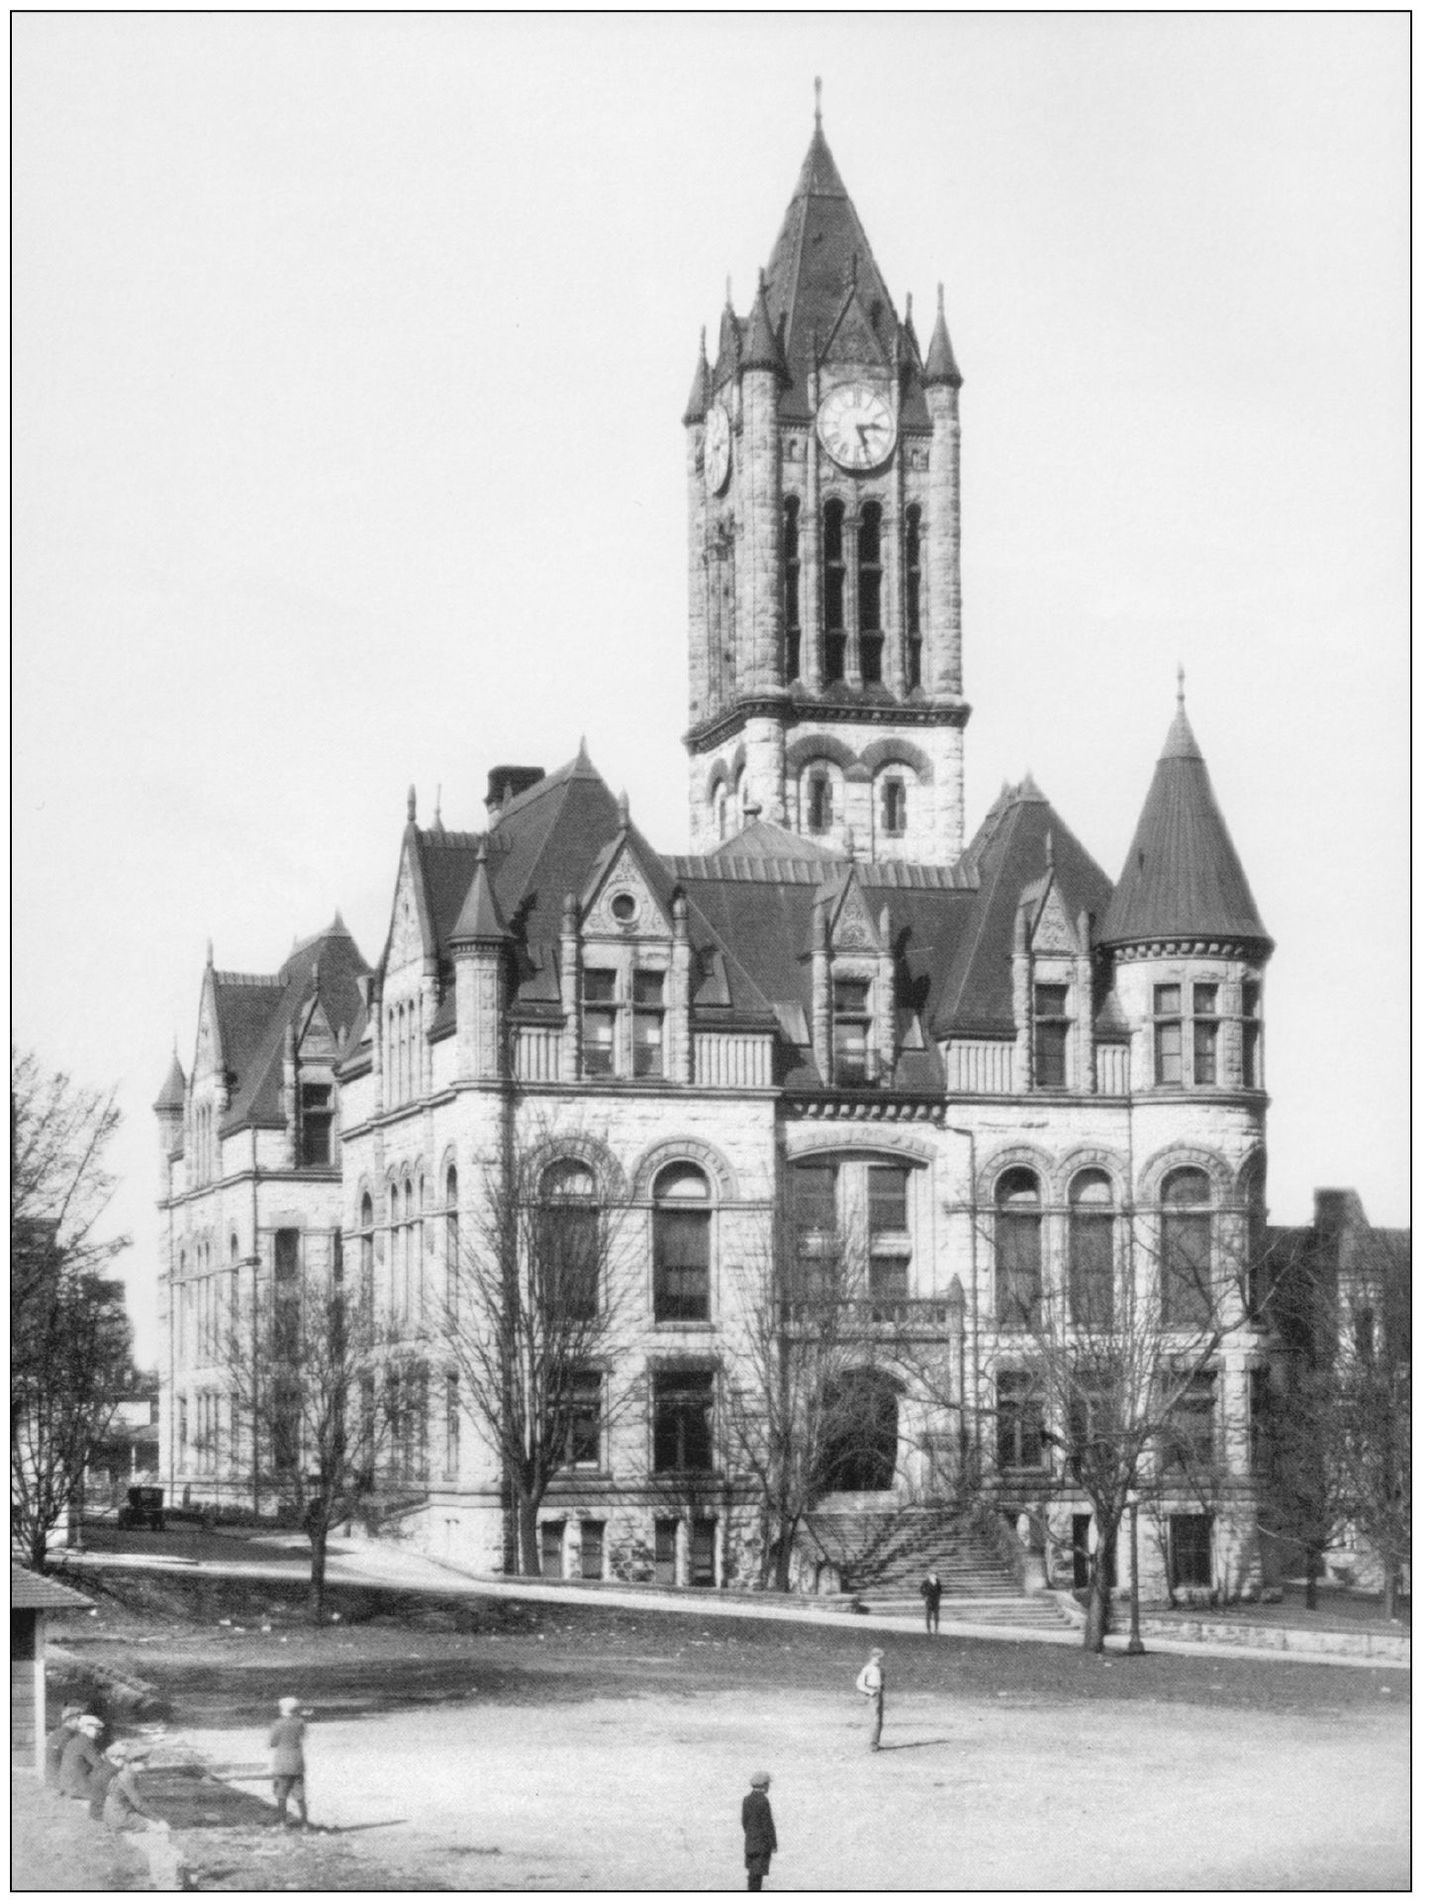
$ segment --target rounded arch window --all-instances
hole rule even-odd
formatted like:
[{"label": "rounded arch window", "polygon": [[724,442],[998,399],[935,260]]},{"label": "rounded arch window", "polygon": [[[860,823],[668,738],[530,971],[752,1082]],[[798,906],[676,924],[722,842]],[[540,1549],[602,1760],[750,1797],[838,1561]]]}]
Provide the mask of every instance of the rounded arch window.
[{"label": "rounded arch window", "polygon": [[654,1314],[657,1322],[701,1323],[710,1320],[711,1188],[707,1176],[696,1164],[681,1161],[666,1165],[658,1174],[653,1184]]},{"label": "rounded arch window", "polygon": [[1169,1326],[1201,1328],[1209,1324],[1213,1316],[1211,1179],[1203,1169],[1185,1165],[1168,1173],[1162,1180],[1160,1192],[1159,1247],[1162,1321]]},{"label": "rounded arch window", "polygon": [[1113,1189],[1110,1177],[1104,1170],[1092,1168],[1077,1172],[1070,1185],[1069,1294],[1071,1323],[1077,1328],[1109,1330],[1114,1323],[1115,1249],[1115,1222]]},{"label": "rounded arch window", "polygon": [[542,1171],[538,1188],[538,1203],[530,1231],[544,1304],[567,1324],[593,1321],[598,1315],[601,1256],[601,1224],[595,1175],[589,1164],[577,1159],[559,1159]]},{"label": "rounded arch window", "polygon": [[458,1172],[455,1165],[450,1164],[445,1174],[444,1245],[445,1301],[450,1316],[457,1310],[459,1264]]},{"label": "rounded arch window", "polygon": [[996,1184],[995,1254],[997,1326],[1005,1328],[1030,1328],[1038,1318],[1041,1289],[1042,1234],[1041,1183],[1034,1170],[1017,1166],[1004,1172]]}]

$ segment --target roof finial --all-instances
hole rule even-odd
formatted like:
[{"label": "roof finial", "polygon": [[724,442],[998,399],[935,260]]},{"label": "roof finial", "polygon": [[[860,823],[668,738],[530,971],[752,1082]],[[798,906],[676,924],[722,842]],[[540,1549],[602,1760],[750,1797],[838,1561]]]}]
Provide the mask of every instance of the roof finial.
[{"label": "roof finial", "polygon": [[1177,705],[1180,710],[1184,711],[1185,699],[1185,671],[1182,663],[1177,663]]},{"label": "roof finial", "polygon": [[438,783],[436,794],[433,826],[435,831],[441,832],[443,828],[441,813],[441,800],[442,790],[441,783]]},{"label": "roof finial", "polygon": [[489,834],[485,832],[479,836],[476,852],[476,860],[479,865],[486,865],[489,847]]},{"label": "roof finial", "polygon": [[406,807],[407,819],[410,824],[416,820],[416,787],[411,783],[408,789]]},{"label": "roof finial", "polygon": [[617,802],[617,811],[620,830],[626,830],[630,823],[630,813],[628,795],[625,788],[619,791]]},{"label": "roof finial", "polygon": [[707,328],[705,324],[700,327],[700,357],[705,363],[707,356]]},{"label": "roof finial", "polygon": [[816,130],[820,130],[822,126],[822,81],[820,76],[816,76],[814,80],[814,117]]},{"label": "roof finial", "polygon": [[938,315],[944,315],[944,282],[938,282],[937,289],[937,309]]},{"label": "roof finial", "polygon": [[1054,870],[1054,852],[1052,832],[1048,829],[1045,834],[1044,842],[1045,854],[1045,863],[1048,870]]},{"label": "roof finial", "polygon": [[909,328],[913,322],[913,296],[909,289],[905,297],[905,322]]},{"label": "roof finial", "polygon": [[729,271],[726,280],[726,288],[725,307],[729,310],[733,309],[732,294],[732,277]]},{"label": "roof finial", "polygon": [[206,948],[206,963],[207,967],[212,968],[214,963],[214,950],[212,937],[207,939]]}]

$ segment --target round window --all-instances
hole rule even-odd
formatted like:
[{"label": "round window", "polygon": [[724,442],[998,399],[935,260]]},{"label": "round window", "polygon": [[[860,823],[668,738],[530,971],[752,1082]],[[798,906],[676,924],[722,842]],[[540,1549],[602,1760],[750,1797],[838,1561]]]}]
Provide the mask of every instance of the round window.
[{"label": "round window", "polygon": [[631,893],[619,892],[612,897],[610,903],[611,914],[620,925],[629,925],[635,920],[637,913],[637,901]]}]

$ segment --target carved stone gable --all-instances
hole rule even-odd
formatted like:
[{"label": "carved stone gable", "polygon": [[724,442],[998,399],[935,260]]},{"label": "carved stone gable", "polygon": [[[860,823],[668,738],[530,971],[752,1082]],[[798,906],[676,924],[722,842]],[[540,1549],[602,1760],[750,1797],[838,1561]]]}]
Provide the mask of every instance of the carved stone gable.
[{"label": "carved stone gable", "polygon": [[881,948],[879,932],[864,892],[855,879],[850,878],[839,901],[830,936],[831,946],[834,952],[879,954]]},{"label": "carved stone gable", "polygon": [[584,918],[585,937],[609,936],[669,937],[671,928],[667,916],[631,851],[625,847],[618,854],[588,904]]},{"label": "carved stone gable", "polygon": [[418,912],[418,902],[411,867],[405,859],[400,876],[394,907],[388,964],[389,973],[405,969],[422,958],[422,935]]},{"label": "carved stone gable", "polygon": [[1036,953],[1074,955],[1078,949],[1077,938],[1066,904],[1058,886],[1052,883],[1047,894],[1032,937],[1032,950]]}]

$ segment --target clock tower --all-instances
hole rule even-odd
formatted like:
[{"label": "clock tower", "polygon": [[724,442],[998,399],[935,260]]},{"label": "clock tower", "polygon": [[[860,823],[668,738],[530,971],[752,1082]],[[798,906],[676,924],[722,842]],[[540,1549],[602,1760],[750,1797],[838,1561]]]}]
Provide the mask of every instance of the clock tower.
[{"label": "clock tower", "polygon": [[689,697],[690,825],[694,850],[710,853],[757,817],[856,859],[951,863],[963,848],[963,730],[970,710],[962,695],[959,551],[959,375],[940,296],[924,360],[910,313],[898,314],[830,153],[818,113],[813,138],[775,246],[745,318],[727,300],[712,361],[704,341],[686,415],[689,512]]}]

